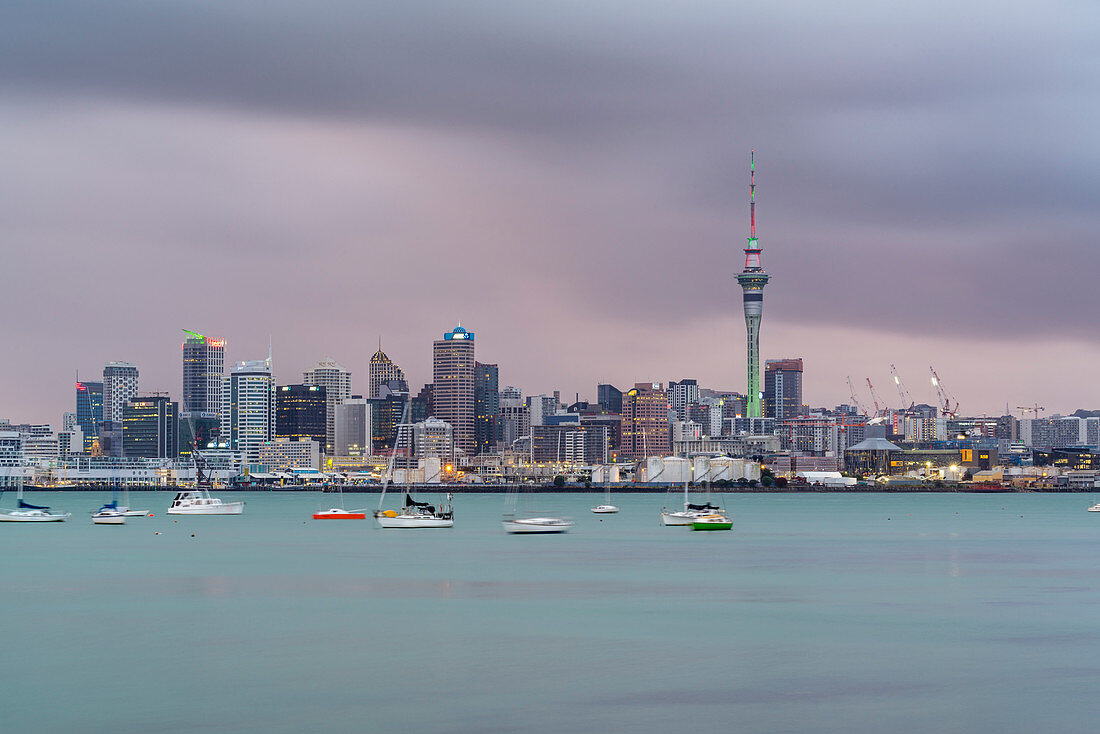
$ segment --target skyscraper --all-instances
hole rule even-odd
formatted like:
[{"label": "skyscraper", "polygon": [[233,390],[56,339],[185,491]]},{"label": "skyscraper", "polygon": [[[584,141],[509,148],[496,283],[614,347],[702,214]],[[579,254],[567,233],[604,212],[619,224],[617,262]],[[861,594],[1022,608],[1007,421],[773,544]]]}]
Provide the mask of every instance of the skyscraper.
[{"label": "skyscraper", "polygon": [[165,396],[137,397],[127,402],[123,410],[122,431],[123,455],[128,458],[134,457],[149,458],[176,458],[178,454],[178,404]]},{"label": "skyscraper", "polygon": [[183,361],[182,378],[182,411],[186,413],[198,413],[212,415],[220,415],[222,398],[221,392],[224,375],[225,340],[213,338],[187,330],[183,330],[186,335],[182,348]]},{"label": "skyscraper", "polygon": [[460,325],[433,343],[433,404],[435,416],[452,425],[455,446],[471,457],[475,452],[475,385],[474,332],[469,332]]},{"label": "skyscraper", "polygon": [[319,362],[312,368],[303,374],[303,384],[325,387],[326,391],[327,406],[326,413],[326,438],[323,444],[326,454],[333,455],[335,448],[335,408],[341,401],[351,397],[351,372],[332,359],[326,359]]},{"label": "skyscraper", "polygon": [[263,360],[239,362],[223,380],[223,393],[221,438],[229,449],[240,452],[246,464],[258,464],[261,443],[274,440],[276,422],[275,407],[275,387],[270,358]]},{"label": "skyscraper", "polygon": [[324,446],[326,441],[327,421],[327,396],[325,387],[314,385],[282,385],[276,391],[276,424],[275,437],[293,440],[316,440],[319,446]]},{"label": "skyscraper", "polygon": [[609,384],[598,384],[597,389],[597,402],[604,410],[610,413],[617,414],[621,413],[623,395],[621,391]]},{"label": "skyscraper", "polygon": [[763,290],[771,276],[764,271],[761,264],[760,255],[762,249],[758,245],[755,229],[755,171],[753,150],[750,166],[750,235],[747,246],[744,250],[746,256],[745,269],[736,277],[743,290],[743,306],[746,325],[747,343],[747,367],[746,418],[762,417],[761,394],[759,383],[760,375],[759,334],[763,301]]},{"label": "skyscraper", "polygon": [[358,396],[343,400],[336,408],[335,455],[343,457],[358,457],[369,456],[372,452],[372,400],[365,400]]},{"label": "skyscraper", "polygon": [[797,417],[801,414],[803,401],[802,381],[803,373],[803,359],[768,360],[765,362],[763,409],[763,415],[781,421]]},{"label": "skyscraper", "polygon": [[103,420],[107,420],[121,423],[125,406],[128,401],[135,396],[138,390],[138,368],[129,362],[113,362],[106,363],[103,370]]},{"label": "skyscraper", "polygon": [[683,421],[687,420],[688,406],[699,401],[699,390],[697,381],[693,379],[686,379],[678,382],[670,381],[668,387],[668,396],[670,406],[675,415],[677,420]]},{"label": "skyscraper", "polygon": [[643,459],[649,456],[665,456],[670,450],[669,419],[669,407],[666,393],[660,383],[636,383],[634,388],[623,394],[620,449],[621,457],[632,459]]},{"label": "skyscraper", "polygon": [[396,363],[391,360],[381,349],[381,345],[379,342],[379,349],[371,358],[369,364],[369,380],[370,384],[368,398],[380,398],[379,391],[381,386],[392,381],[398,381],[405,384],[404,391],[409,389],[403,372]]},{"label": "skyscraper", "polygon": [[499,375],[498,364],[485,364],[476,362],[475,391],[476,417],[475,436],[476,454],[488,453],[501,439],[499,418],[500,414]]},{"label": "skyscraper", "polygon": [[83,434],[84,451],[91,451],[92,444],[98,434],[98,425],[103,419],[103,382],[76,381],[76,422]]}]

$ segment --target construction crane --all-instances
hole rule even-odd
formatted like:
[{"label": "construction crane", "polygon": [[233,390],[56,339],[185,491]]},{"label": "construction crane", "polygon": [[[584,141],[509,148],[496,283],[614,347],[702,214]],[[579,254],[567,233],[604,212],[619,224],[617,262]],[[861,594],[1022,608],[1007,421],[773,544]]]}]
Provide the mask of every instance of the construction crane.
[{"label": "construction crane", "polygon": [[940,410],[945,417],[954,418],[957,414],[959,405],[957,400],[954,401],[954,405],[952,405],[952,398],[942,386],[938,375],[932,366],[930,366],[931,378],[931,382],[936,391],[940,404]]},{"label": "construction crane", "polygon": [[1037,403],[1032,406],[1017,406],[1017,410],[1021,412],[1021,416],[1025,413],[1031,413],[1037,420],[1040,412],[1045,411],[1045,407],[1039,406]]},{"label": "construction crane", "polygon": [[910,410],[915,406],[915,401],[909,392],[904,386],[897,372],[895,365],[891,364],[891,374],[896,385],[902,405],[904,410]]},{"label": "construction crane", "polygon": [[874,417],[880,417],[884,416],[887,409],[886,405],[884,403],[880,408],[880,404],[872,383],[869,377],[866,380],[875,409],[875,413]]},{"label": "construction crane", "polygon": [[848,376],[847,381],[850,392],[850,399],[853,406],[863,415],[868,415],[868,412],[859,401],[856,396],[856,392],[850,376]]}]

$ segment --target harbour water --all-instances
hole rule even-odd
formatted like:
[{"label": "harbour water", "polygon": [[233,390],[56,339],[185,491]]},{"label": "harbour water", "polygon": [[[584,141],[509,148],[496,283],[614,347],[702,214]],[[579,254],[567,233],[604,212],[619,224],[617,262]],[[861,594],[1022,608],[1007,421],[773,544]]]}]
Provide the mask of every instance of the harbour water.
[{"label": "harbour water", "polygon": [[[454,530],[382,530],[369,521],[312,521],[311,512],[331,506],[332,496],[306,493],[220,494],[249,503],[241,517],[178,517],[165,514],[171,493],[134,493],[131,503],[156,513],[118,527],[93,526],[88,515],[106,498],[90,493],[33,493],[26,499],[74,512],[66,524],[0,524],[0,671],[3,730],[13,732],[651,732],[710,730],[750,732],[1093,732],[1100,716],[1100,514],[1085,512],[1093,497],[1061,494],[726,494],[733,532],[701,533],[656,525],[664,495],[617,495],[620,514],[600,517],[587,512],[603,495],[535,495],[524,499],[541,511],[572,515],[578,525],[563,536],[508,536],[501,531],[502,495],[457,495]],[[347,495],[347,508],[374,504],[378,496]]]}]

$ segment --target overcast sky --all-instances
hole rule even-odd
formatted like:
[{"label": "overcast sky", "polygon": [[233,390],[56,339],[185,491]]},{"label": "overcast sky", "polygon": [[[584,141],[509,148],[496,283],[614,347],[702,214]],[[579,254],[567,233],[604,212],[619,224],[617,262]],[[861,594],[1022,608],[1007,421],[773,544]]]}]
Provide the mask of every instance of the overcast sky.
[{"label": "overcast sky", "polygon": [[1100,270],[1100,5],[1093,2],[921,2],[906,8],[876,1],[734,3],[520,2],[142,2],[20,2],[0,10],[0,339],[0,418],[56,424],[73,405],[73,375],[95,379],[108,359],[137,363],[143,389],[181,393],[181,327],[227,338],[229,360],[262,359],[271,336],[279,383],[301,381],[301,371],[326,356],[352,369],[354,390],[365,391],[367,363],[379,340],[416,384],[431,380],[431,342],[459,322],[477,334],[477,359],[500,364],[501,384],[594,399],[595,384],[697,378],[703,386],[744,390],[745,333],[738,285],[748,227],[748,156],[757,150],[758,233],[769,273],[760,346],[764,358],[804,357],[806,402],[832,406],[849,398],[845,377],[871,378],[887,404],[900,402],[888,372],[894,363],[917,400],[930,400],[929,365],[971,415],[1037,402],[1051,412],[1100,407],[1096,281]]}]

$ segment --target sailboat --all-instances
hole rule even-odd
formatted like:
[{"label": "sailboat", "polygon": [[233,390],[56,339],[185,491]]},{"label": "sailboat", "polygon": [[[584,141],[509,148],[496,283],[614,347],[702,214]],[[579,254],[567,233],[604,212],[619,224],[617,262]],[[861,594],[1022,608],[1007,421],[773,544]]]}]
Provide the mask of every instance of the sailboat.
[{"label": "sailboat", "polygon": [[439,509],[427,502],[418,502],[410,495],[407,472],[404,488],[402,506],[395,510],[382,510],[388,486],[393,476],[394,463],[400,442],[403,427],[409,435],[409,446],[411,455],[411,426],[407,422],[411,398],[411,393],[407,398],[401,421],[398,426],[393,449],[388,463],[378,507],[373,514],[380,528],[449,528],[454,526],[453,509],[450,504],[451,494],[447,493],[447,504],[441,504]]},{"label": "sailboat", "polygon": [[53,511],[49,506],[39,506],[28,503],[23,500],[23,479],[21,475],[18,480],[17,509],[0,509],[0,521],[15,522],[52,522],[63,521],[70,517],[72,513],[64,513]]},{"label": "sailboat", "polygon": [[325,519],[332,520],[336,519],[361,520],[366,518],[366,514],[365,510],[348,510],[344,508],[344,503],[342,493],[342,484],[338,484],[338,488],[340,501],[340,506],[313,513],[312,518],[316,520],[321,520]]},{"label": "sailboat", "polygon": [[619,508],[611,504],[611,491],[609,483],[610,466],[600,467],[604,473],[604,478],[605,494],[604,503],[591,508],[591,512],[598,514],[611,514],[619,512]]},{"label": "sailboat", "polygon": [[118,506],[117,497],[117,488],[112,489],[112,501],[101,506],[92,516],[93,524],[102,525],[120,525],[125,524],[126,518],[126,514],[124,510]]},{"label": "sailboat", "polygon": [[125,503],[117,508],[128,517],[143,517],[148,516],[149,512],[148,510],[139,510],[131,509],[130,504],[130,493],[129,486],[125,485],[123,492],[123,502]]},{"label": "sailboat", "polygon": [[[521,515],[518,511],[518,489],[510,489],[506,495],[506,510],[511,510],[502,516],[502,527],[508,534],[542,534],[565,533],[575,524],[572,520],[564,517],[550,516]],[[534,464],[533,449],[533,429],[529,441],[532,466]]]},{"label": "sailboat", "polygon": [[708,498],[704,504],[690,503],[688,489],[688,482],[685,476],[683,488],[683,510],[673,510],[663,507],[660,516],[661,524],[667,526],[692,526],[697,519],[712,514],[722,508],[710,503]]},{"label": "sailboat", "polygon": [[226,502],[219,498],[211,496],[209,490],[212,485],[212,481],[205,473],[205,461],[197,448],[197,440],[192,449],[192,456],[196,469],[196,488],[189,490],[182,490],[178,492],[167,512],[169,514],[220,515],[239,515],[243,513],[244,501]]}]

